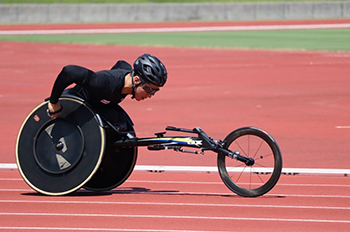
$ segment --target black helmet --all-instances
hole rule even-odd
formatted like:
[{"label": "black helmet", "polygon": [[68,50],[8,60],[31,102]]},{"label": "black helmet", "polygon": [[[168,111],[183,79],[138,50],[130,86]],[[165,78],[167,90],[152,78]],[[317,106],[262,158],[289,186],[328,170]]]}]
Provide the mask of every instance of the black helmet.
[{"label": "black helmet", "polygon": [[139,57],[138,57],[134,63],[134,69],[135,75],[138,75],[143,81],[151,83],[157,86],[161,87],[166,83],[167,77],[167,71],[165,67],[161,61],[156,57],[152,55],[148,54],[145,54]]}]

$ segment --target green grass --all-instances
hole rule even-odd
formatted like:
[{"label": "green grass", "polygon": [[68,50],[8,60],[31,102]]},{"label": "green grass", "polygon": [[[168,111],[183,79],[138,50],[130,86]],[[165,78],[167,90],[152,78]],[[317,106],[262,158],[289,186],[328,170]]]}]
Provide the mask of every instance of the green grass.
[{"label": "green grass", "polygon": [[37,42],[60,43],[85,44],[129,45],[138,46],[160,46],[183,47],[220,48],[266,49],[281,50],[307,50],[330,51],[350,51],[350,29],[325,29],[323,30],[288,30],[266,31],[245,31],[223,32],[200,32],[178,33],[156,33],[126,34],[100,34],[78,35],[34,35],[12,36],[0,36],[0,41],[14,41]]}]

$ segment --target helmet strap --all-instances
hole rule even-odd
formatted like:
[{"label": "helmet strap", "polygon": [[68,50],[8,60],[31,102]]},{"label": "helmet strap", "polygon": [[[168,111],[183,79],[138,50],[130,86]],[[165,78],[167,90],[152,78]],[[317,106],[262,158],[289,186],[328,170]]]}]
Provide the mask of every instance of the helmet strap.
[{"label": "helmet strap", "polygon": [[139,84],[135,85],[134,82],[134,78],[135,74],[134,69],[131,74],[132,78],[132,95],[131,99],[134,99],[135,97],[135,92],[136,88],[142,84],[142,80]]}]

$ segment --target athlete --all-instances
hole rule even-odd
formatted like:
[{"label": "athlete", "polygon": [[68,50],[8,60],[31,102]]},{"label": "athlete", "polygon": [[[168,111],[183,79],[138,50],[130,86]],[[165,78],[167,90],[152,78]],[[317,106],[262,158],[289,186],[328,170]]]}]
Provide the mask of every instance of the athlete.
[{"label": "athlete", "polygon": [[[126,61],[120,60],[113,66],[111,70],[106,70],[95,72],[81,66],[71,65],[65,66],[59,74],[53,86],[48,106],[48,115],[53,118],[57,117],[61,112],[63,108],[58,100],[62,93],[74,95],[86,100],[99,114],[114,124],[123,124],[125,119],[121,114],[121,109],[118,104],[128,95],[138,101],[150,98],[166,84],[167,76],[167,71],[163,63],[155,56],[148,54],[143,54],[136,59],[132,68]],[[76,84],[74,88],[65,89],[72,84]]]}]

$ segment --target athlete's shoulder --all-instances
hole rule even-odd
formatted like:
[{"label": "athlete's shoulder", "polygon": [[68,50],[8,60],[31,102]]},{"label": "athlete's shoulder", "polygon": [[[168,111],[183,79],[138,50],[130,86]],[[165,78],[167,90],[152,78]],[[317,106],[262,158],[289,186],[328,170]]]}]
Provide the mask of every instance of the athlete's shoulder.
[{"label": "athlete's shoulder", "polygon": [[118,69],[132,70],[132,66],[127,62],[123,60],[119,60],[111,69],[111,70]]}]

